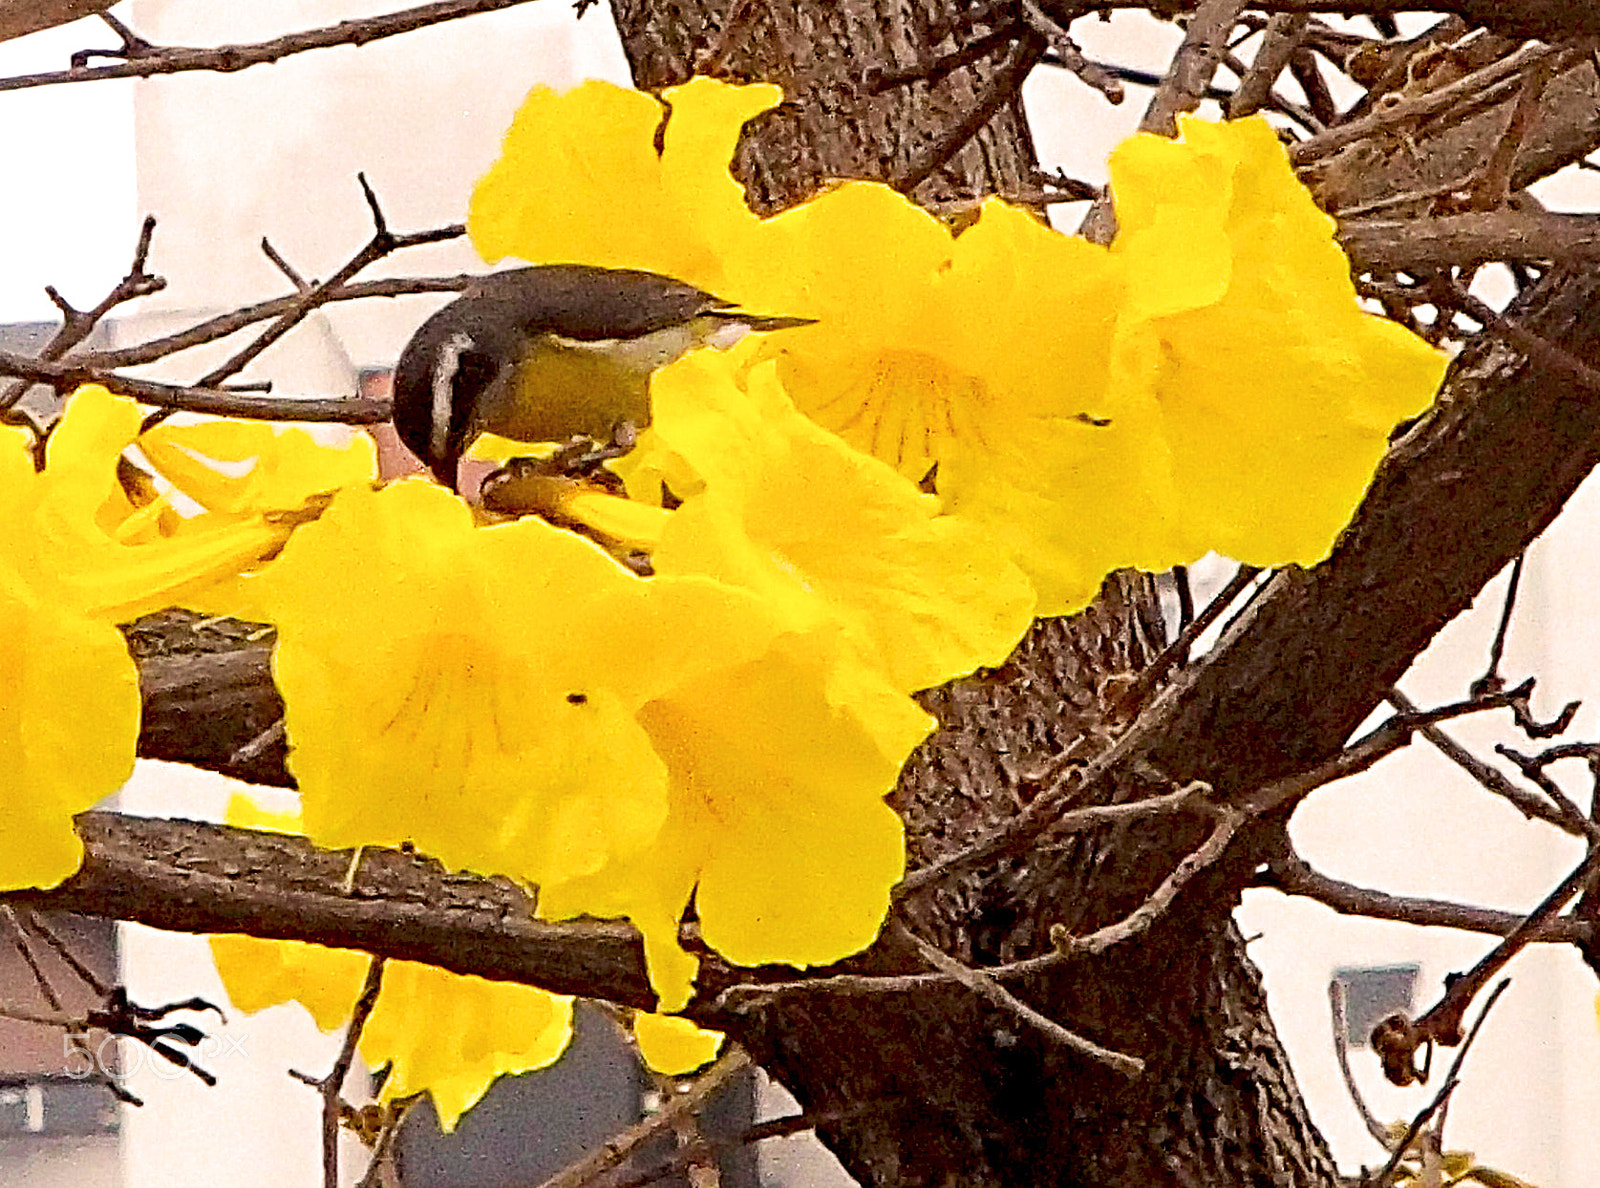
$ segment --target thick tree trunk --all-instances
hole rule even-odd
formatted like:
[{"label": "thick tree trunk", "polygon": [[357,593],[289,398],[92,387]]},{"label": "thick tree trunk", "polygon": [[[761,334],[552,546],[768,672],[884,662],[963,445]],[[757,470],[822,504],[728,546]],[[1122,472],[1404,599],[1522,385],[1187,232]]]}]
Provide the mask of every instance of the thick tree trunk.
[{"label": "thick tree trunk", "polygon": [[[928,81],[889,85],[898,76],[923,74],[968,40],[971,27],[960,19],[961,6],[944,0],[611,0],[637,86],[655,91],[682,82],[697,72],[778,84],[785,90],[786,104],[754,122],[737,159],[736,173],[745,181],[753,207],[765,214],[808,197],[825,180],[855,178],[892,181],[925,203],[1035,191],[1036,158],[1017,94],[1021,79],[1045,49],[1041,39],[1002,40],[987,57]],[[979,33],[1011,20],[1002,13]]]},{"label": "thick tree trunk", "polygon": [[[1262,989],[1222,906],[1107,962],[1055,969],[1019,991],[1029,1004],[1081,1034],[1147,1060],[1147,1074],[1130,1081],[962,990],[850,998],[829,990],[784,998],[726,1021],[726,1027],[810,1109],[847,1115],[822,1133],[854,1176],[869,1185],[1309,1185],[1334,1183],[1336,1170],[1306,1113],[1266,1012]],[[831,177],[885,179],[925,202],[1027,192],[1037,164],[1016,89],[1042,47],[1026,36],[940,78],[882,90],[872,80],[922,71],[988,30],[960,24],[961,7],[942,0],[612,0],[637,85],[655,89],[681,82],[707,63],[735,77],[780,83],[789,101],[747,130],[737,162],[756,208],[770,211],[802,199]],[[945,856],[1014,814],[1021,801],[1020,775],[1075,746],[1093,753],[1109,740],[1114,691],[1152,659],[1165,641],[1152,580],[1119,575],[1082,617],[1039,624],[1006,667],[924,696],[943,727],[906,768],[899,795],[914,867]],[[1115,832],[1066,849],[1067,863],[1007,862],[969,873],[913,907],[917,927],[962,961],[982,965],[1047,953],[1050,923],[1079,924],[1147,891],[1165,873],[1127,861],[1138,837]],[[878,971],[926,968],[890,939],[872,958]],[[1108,886],[1089,872],[1116,869],[1125,886]]]}]

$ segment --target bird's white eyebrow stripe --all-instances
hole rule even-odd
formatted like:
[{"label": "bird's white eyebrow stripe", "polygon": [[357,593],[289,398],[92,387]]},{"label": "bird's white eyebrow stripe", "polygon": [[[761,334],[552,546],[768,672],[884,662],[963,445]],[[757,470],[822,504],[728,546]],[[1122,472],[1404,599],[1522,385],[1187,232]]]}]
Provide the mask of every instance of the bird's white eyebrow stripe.
[{"label": "bird's white eyebrow stripe", "polygon": [[453,383],[461,353],[474,345],[471,336],[462,331],[456,331],[441,345],[432,375],[431,397],[430,446],[433,457],[443,457],[447,449],[452,416],[453,394]]}]

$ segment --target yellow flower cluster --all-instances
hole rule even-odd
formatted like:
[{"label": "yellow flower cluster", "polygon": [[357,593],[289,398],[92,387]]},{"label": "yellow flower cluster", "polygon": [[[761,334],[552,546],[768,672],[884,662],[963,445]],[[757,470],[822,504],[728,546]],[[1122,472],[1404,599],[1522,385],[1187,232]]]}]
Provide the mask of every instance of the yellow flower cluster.
[{"label": "yellow flower cluster", "polygon": [[44,469],[35,468],[32,436],[22,428],[0,427],[0,520],[5,526],[0,561],[0,657],[7,695],[0,702],[0,769],[5,772],[0,808],[0,889],[55,885],[77,869],[83,855],[71,818],[117,790],[132,772],[141,714],[137,674],[117,624],[190,598],[274,550],[288,534],[288,528],[270,523],[259,511],[184,516],[149,483],[118,462],[139,431],[142,415],[137,405],[94,386],[74,394],[48,440]]},{"label": "yellow flower cluster", "polygon": [[1064,614],[1085,605],[1107,571],[1127,565],[1159,571],[1213,549],[1262,566],[1320,561],[1359,500],[1394,423],[1425,408],[1442,376],[1445,357],[1396,325],[1361,311],[1330,220],[1297,182],[1272,129],[1258,118],[1218,126],[1186,118],[1180,142],[1141,134],[1120,145],[1109,163],[1120,231],[1109,251],[1057,233],[1028,212],[991,199],[960,235],[886,186],[852,181],[766,221],[753,217],[727,167],[743,123],[782,99],[774,86],[734,87],[700,78],[656,98],[594,82],[562,94],[536,88],[517,115],[499,161],[474,192],[468,230],[483,257],[645,268],[684,278],[758,312],[815,317],[816,326],[772,335],[728,368],[775,360],[778,381],[801,412],[916,480],[934,464],[943,505],[1004,541],[1035,584],[1040,614]]},{"label": "yellow flower cluster", "polygon": [[[872,941],[904,864],[901,825],[884,801],[904,760],[933,724],[908,695],[916,688],[1003,658],[1031,617],[1026,580],[976,531],[941,516],[933,498],[792,411],[774,387],[765,419],[743,408],[745,438],[732,435],[733,415],[716,420],[723,432],[675,434],[676,464],[709,476],[705,490],[669,515],[656,550],[657,576],[640,579],[590,540],[533,518],[481,527],[456,496],[422,479],[341,491],[318,521],[298,529],[276,560],[235,589],[229,610],[278,625],[275,675],[283,693],[307,836],[330,848],[408,841],[452,867],[512,875],[536,886],[545,916],[627,915],[644,931],[654,984],[669,1010],[686,1001],[695,962],[676,944],[679,920],[693,895],[706,941],[737,962],[830,962]],[[719,377],[695,386],[702,410]]]}]

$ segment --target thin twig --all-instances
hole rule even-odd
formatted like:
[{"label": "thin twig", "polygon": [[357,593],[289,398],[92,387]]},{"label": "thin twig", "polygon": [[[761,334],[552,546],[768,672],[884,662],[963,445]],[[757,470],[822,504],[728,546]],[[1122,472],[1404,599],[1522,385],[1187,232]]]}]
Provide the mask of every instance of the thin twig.
[{"label": "thin twig", "polygon": [[72,951],[62,938],[47,924],[42,916],[35,912],[19,908],[13,918],[18,926],[40,937],[54,950],[60,960],[98,997],[103,1000],[111,997],[112,989],[99,979]]},{"label": "thin twig", "polygon": [[[1542,820],[1576,836],[1588,836],[1600,843],[1600,825],[1586,816],[1558,788],[1552,804],[1518,786],[1503,773],[1477,757],[1437,726],[1427,726],[1420,732],[1426,740],[1487,790],[1503,798],[1526,817]],[[1419,707],[1397,688],[1391,688],[1386,698],[1398,711],[1409,713],[1417,712]]]},{"label": "thin twig", "polygon": [[1212,78],[1229,36],[1247,0],[1203,0],[1196,8],[1164,79],[1154,94],[1139,126],[1140,131],[1170,138],[1177,136],[1176,116],[1195,109]]},{"label": "thin twig", "polygon": [[[1332,877],[1316,870],[1293,850],[1287,848],[1272,859],[1266,871],[1257,877],[1252,885],[1271,888],[1282,893],[1311,899],[1341,914],[1406,923],[1416,926],[1449,928],[1504,938],[1521,926],[1525,917],[1519,913],[1422,897],[1402,896],[1361,887]],[[1549,920],[1530,940],[1542,943],[1584,944],[1594,937],[1594,925],[1565,915]]]},{"label": "thin twig", "polygon": [[1502,134],[1495,143],[1471,188],[1466,205],[1479,209],[1493,209],[1505,204],[1511,194],[1515,164],[1527,138],[1537,121],[1546,89],[1557,73],[1581,63],[1588,56],[1586,51],[1576,50],[1563,55],[1541,58],[1528,68]]},{"label": "thin twig", "polygon": [[291,283],[297,291],[305,291],[311,286],[299,273],[277,250],[271,243],[269,237],[263,236],[260,242],[261,249],[268,258]]},{"label": "thin twig", "polygon": [[29,969],[37,988],[53,1012],[59,1015],[66,1013],[62,1002],[34,953],[26,931],[18,920],[17,911],[11,904],[0,904],[0,912],[10,925],[14,934],[14,946]]},{"label": "thin twig", "polygon": [[[86,338],[94,328],[113,308],[130,300],[160,291],[167,285],[165,279],[146,272],[156,221],[153,216],[147,216],[143,222],[132,262],[127,272],[97,305],[88,310],[78,310],[67,302],[53,286],[47,286],[46,293],[63,315],[62,325],[39,353],[38,358],[48,361],[60,359]],[[0,411],[11,409],[32,384],[25,380],[8,385],[0,397]]]},{"label": "thin twig", "polygon": [[[178,332],[140,344],[108,350],[81,353],[77,358],[85,364],[105,368],[117,368],[143,365],[189,349],[222,339],[253,324],[282,316],[295,310],[304,295],[297,293],[252,304],[205,320]],[[380,279],[345,285],[324,295],[324,304],[340,301],[430,293],[452,293],[462,291],[481,274],[462,274],[449,276]],[[465,233],[460,224],[441,229],[458,236]]]},{"label": "thin twig", "polygon": [[284,336],[315,309],[329,300],[329,296],[369,265],[396,251],[410,247],[446,241],[458,237],[453,226],[401,235],[390,230],[376,196],[364,174],[358,172],[357,179],[371,214],[374,229],[371,240],[327,281],[309,287],[299,294],[293,307],[269,326],[249,344],[199,380],[196,387],[212,388],[236,374],[274,343]]},{"label": "thin twig", "polygon": [[1415,715],[1396,715],[1333,759],[1308,772],[1271,783],[1249,795],[1242,806],[1218,807],[1218,821],[1202,844],[1183,857],[1155,891],[1123,919],[1083,936],[1072,936],[1058,925],[1051,928],[1051,942],[1064,956],[1093,955],[1143,934],[1172,904],[1181,890],[1197,875],[1219,861],[1242,826],[1250,819],[1264,816],[1330,782],[1364,770],[1409,741],[1412,735],[1442,713],[1471,712],[1502,696],[1507,707],[1519,696],[1525,698],[1530,687],[1526,685],[1511,693],[1487,697]]},{"label": "thin twig", "polygon": [[[1219,60],[1226,47],[1227,38],[1245,5],[1244,0],[1202,0],[1191,18],[1183,40],[1152,96],[1138,130],[1170,138],[1176,138],[1178,113],[1194,110],[1208,91]],[[1096,244],[1110,244],[1116,233],[1114,197],[1109,186],[1090,207],[1078,229],[1078,234]]]},{"label": "thin twig", "polygon": [[1486,671],[1469,687],[1472,693],[1493,691],[1503,687],[1504,681],[1499,671],[1510,626],[1514,613],[1526,556],[1526,549],[1518,554],[1513,564],[1496,632],[1492,641]]},{"label": "thin twig", "polygon": [[[1234,601],[1263,571],[1259,568],[1241,564],[1223,589],[1210,600],[1198,616],[1193,614],[1192,605],[1177,638],[1137,675],[1129,697],[1133,704],[1140,704],[1175,669],[1185,664],[1196,641],[1231,606]],[[1187,589],[1186,579],[1183,588]]]},{"label": "thin twig", "polygon": [[1193,621],[1195,611],[1192,587],[1188,565],[1174,566],[1171,572],[1178,606],[1177,622],[1180,633]]},{"label": "thin twig", "polygon": [[639,1188],[682,1173],[697,1159],[705,1154],[734,1149],[773,1138],[784,1137],[881,1110],[884,1106],[865,1101],[847,1109],[803,1113],[776,1118],[752,1125],[736,1135],[727,1137],[702,1135],[698,1143],[680,1150],[650,1170],[614,1181],[609,1188]]},{"label": "thin twig", "polygon": [[1040,35],[1031,31],[1018,40],[988,83],[988,92],[967,117],[927,149],[922,157],[893,180],[893,187],[908,195],[952,159],[1009,103],[1015,100],[1027,75],[1044,51],[1045,41]]},{"label": "thin twig", "polygon": [[1596,848],[1513,932],[1508,935],[1469,971],[1451,981],[1440,1001],[1416,1022],[1417,1032],[1447,1046],[1460,1042],[1462,1020],[1472,1000],[1488,982],[1518,952],[1534,940],[1545,926],[1553,920],[1570,899],[1583,890],[1600,870],[1600,848]]},{"label": "thin twig", "polygon": [[1336,122],[1340,113],[1330,87],[1322,72],[1317,56],[1306,47],[1300,46],[1291,53],[1289,64],[1290,73],[1305,95],[1308,108],[1324,129]]},{"label": "thin twig", "polygon": [[17,376],[64,391],[82,384],[98,384],[143,403],[176,410],[269,420],[356,424],[374,424],[390,418],[389,400],[364,397],[334,398],[285,398],[255,395],[224,389],[176,385],[135,378],[75,361],[51,362],[8,351],[0,351],[0,375]]},{"label": "thin twig", "polygon": [[1347,1092],[1365,1126],[1374,1139],[1387,1150],[1390,1140],[1387,1130],[1371,1111],[1361,1094],[1350,1065],[1347,1034],[1348,1024],[1344,987],[1342,981],[1336,977],[1328,982],[1334,1050]]},{"label": "thin twig", "polygon": [[750,1058],[743,1048],[731,1047],[684,1092],[672,1096],[662,1108],[614,1137],[582,1159],[545,1180],[538,1188],[582,1188],[607,1172],[619,1167],[640,1150],[671,1129],[681,1119],[692,1115],[704,1107],[710,1098],[736,1076],[753,1066]]},{"label": "thin twig", "polygon": [[247,766],[267,751],[271,746],[286,739],[286,723],[284,718],[280,717],[269,726],[239,748],[229,757],[228,764],[229,769]]},{"label": "thin twig", "polygon": [[1119,105],[1125,100],[1125,91],[1120,80],[1111,72],[1087,58],[1066,29],[1050,17],[1035,0],[1020,0],[1024,20],[1034,32],[1044,37],[1062,66],[1114,105]]},{"label": "thin twig", "polygon": [[[1083,767],[1066,770],[1013,818],[960,850],[906,876],[892,893],[897,902],[956,872],[998,857],[1024,844],[1050,826],[1054,815],[1070,800],[1092,790],[1131,755],[1146,745],[1158,707],[1178,688],[1175,683],[1141,709],[1138,717],[1113,743]],[[1533,685],[1530,680],[1514,690],[1452,704],[1414,715],[1398,714],[1348,748],[1307,771],[1272,782],[1249,794],[1243,807],[1254,815],[1270,812],[1332,781],[1365,770],[1406,743],[1422,727],[1462,715],[1511,706],[1517,700],[1525,701]]]},{"label": "thin twig", "polygon": [[1363,1184],[1363,1188],[1391,1188],[1399,1171],[1400,1165],[1404,1157],[1435,1113],[1442,1108],[1459,1085],[1459,1079],[1447,1076],[1435,1094],[1416,1115],[1393,1149],[1387,1162],[1377,1175]]},{"label": "thin twig", "polygon": [[1600,371],[1590,366],[1558,345],[1499,313],[1448,278],[1441,276],[1429,287],[1432,299],[1443,307],[1454,307],[1506,339],[1531,358],[1550,368],[1565,372],[1569,377],[1590,390],[1600,392]]},{"label": "thin twig", "polygon": [[1017,39],[1018,29],[1014,24],[1007,24],[982,36],[975,38],[926,66],[904,71],[868,71],[863,79],[863,85],[868,94],[875,95],[915,83],[924,83],[930,87],[936,86],[954,72],[971,66],[994,54],[998,50],[1013,45]]},{"label": "thin twig", "polygon": [[1433,1115],[1444,1107],[1458,1085],[1461,1067],[1490,1011],[1510,984],[1509,978],[1500,982],[1486,1000],[1484,1007],[1462,1045],[1437,1093],[1417,1114],[1395,1147],[1389,1160],[1379,1174],[1367,1183],[1363,1188],[1389,1188],[1393,1184],[1402,1159]]},{"label": "thin twig", "polygon": [[[1088,64],[1096,70],[1101,70],[1119,82],[1152,89],[1160,85],[1164,75],[1116,63],[1090,60]],[[1278,112],[1299,124],[1310,133],[1321,131],[1323,126],[1307,109],[1274,91],[1270,93],[1265,103],[1267,109]],[[1233,91],[1213,83],[1205,89],[1202,98],[1212,100],[1225,107],[1232,99]],[[1070,68],[1068,63],[1047,52],[1040,60],[1041,65],[1054,68]]]},{"label": "thin twig", "polygon": [[0,92],[58,84],[163,75],[191,71],[235,72],[259,64],[271,63],[300,52],[345,45],[357,46],[465,17],[513,7],[530,0],[443,0],[377,16],[341,22],[335,25],[297,32],[262,42],[203,48],[172,46],[154,47],[125,61],[100,67],[77,66],[65,71],[45,72],[0,79]]},{"label": "thin twig", "polygon": [[309,1078],[302,1074],[298,1078],[318,1089],[322,1102],[321,1123],[323,1188],[339,1188],[338,1145],[343,1085],[353,1064],[361,1034],[377,1002],[381,990],[385,959],[375,956],[369,963],[364,983],[357,999],[338,1054],[328,1074],[322,1078]]},{"label": "thin twig", "polygon": [[1141,1075],[1145,1067],[1143,1059],[1109,1049],[1071,1031],[1020,1000],[988,976],[955,960],[913,932],[902,923],[894,925],[916,948],[924,961],[985,1000],[1025,1021],[1054,1041],[1104,1064],[1123,1075],[1131,1077]]},{"label": "thin twig", "polygon": [[1095,955],[1143,934],[1167,911],[1185,885],[1221,858],[1239,829],[1250,817],[1238,809],[1221,810],[1214,828],[1199,847],[1184,856],[1156,889],[1137,907],[1122,919],[1082,936],[1071,935],[1060,925],[1051,926],[1050,938],[1057,951],[1066,956]]},{"label": "thin twig", "polygon": [[1267,101],[1274,85],[1302,40],[1309,22],[1309,15],[1304,13],[1279,13],[1271,17],[1266,26],[1261,44],[1227,105],[1228,119],[1238,119],[1258,111]]},{"label": "thin twig", "polygon": [[1125,823],[1144,818],[1177,813],[1208,803],[1214,791],[1210,785],[1202,781],[1194,781],[1172,792],[1123,803],[1085,806],[1065,812],[1049,825],[1048,832],[1052,835],[1080,832],[1106,824]]},{"label": "thin twig", "polygon": [[1370,115],[1338,125],[1290,147],[1289,154],[1292,165],[1303,166],[1356,142],[1373,136],[1393,127],[1439,113],[1461,102],[1480,103],[1490,88],[1516,78],[1520,72],[1545,58],[1566,52],[1564,48],[1531,43],[1508,56],[1442,87],[1411,98],[1385,97],[1393,102],[1383,102]]},{"label": "thin twig", "polygon": [[[29,969],[37,988],[52,1012],[57,1016],[67,1016],[61,999],[40,966],[12,905],[0,903],[0,914],[9,924],[13,933],[15,947]],[[65,1027],[67,1040],[74,1052],[86,1060],[88,1068],[96,1081],[104,1086],[121,1102],[135,1106],[143,1106],[142,1100],[122,1086],[118,1080],[104,1067],[100,1058],[85,1041],[86,1028],[82,1021],[74,1021]]]},{"label": "thin twig", "polygon": [[355,1188],[381,1188],[383,1181],[383,1169],[399,1131],[416,1099],[412,1098],[403,1103],[397,1103],[385,1119],[372,1145],[370,1164]]}]

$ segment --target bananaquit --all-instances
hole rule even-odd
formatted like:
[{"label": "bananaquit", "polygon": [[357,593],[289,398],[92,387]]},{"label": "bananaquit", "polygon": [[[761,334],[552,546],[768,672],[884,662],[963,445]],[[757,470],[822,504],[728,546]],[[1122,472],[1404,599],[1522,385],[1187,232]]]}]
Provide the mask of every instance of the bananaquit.
[{"label": "bananaquit", "polygon": [[608,441],[620,425],[642,426],[649,422],[648,379],[654,371],[701,344],[727,348],[748,332],[784,329],[810,324],[810,319],[750,315],[692,285],[649,272],[578,265],[545,265],[483,275],[420,326],[404,349],[394,374],[393,421],[401,439],[445,485],[455,489],[459,459],[479,433],[490,432],[524,442],[561,442],[577,435]]}]

